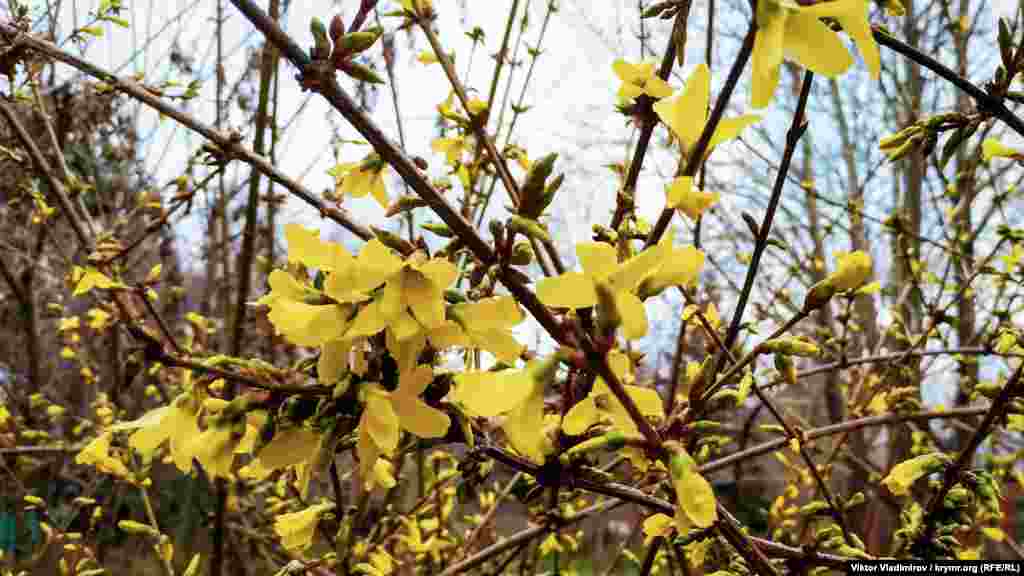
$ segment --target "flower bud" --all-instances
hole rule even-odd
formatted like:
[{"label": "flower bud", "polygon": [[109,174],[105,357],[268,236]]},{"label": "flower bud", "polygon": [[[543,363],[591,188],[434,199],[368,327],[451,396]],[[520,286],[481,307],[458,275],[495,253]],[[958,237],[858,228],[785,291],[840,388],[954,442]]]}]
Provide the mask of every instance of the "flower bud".
[{"label": "flower bud", "polygon": [[332,19],[329,28],[329,36],[333,42],[337,43],[344,34],[345,32],[345,26],[340,14],[336,14]]}]

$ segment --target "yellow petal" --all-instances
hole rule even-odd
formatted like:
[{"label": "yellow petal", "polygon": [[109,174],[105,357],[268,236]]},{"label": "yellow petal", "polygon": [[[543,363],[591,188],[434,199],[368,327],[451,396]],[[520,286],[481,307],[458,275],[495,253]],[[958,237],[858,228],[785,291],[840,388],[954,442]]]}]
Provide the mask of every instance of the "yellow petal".
[{"label": "yellow petal", "polygon": [[470,336],[472,343],[476,346],[494,354],[497,359],[508,364],[514,364],[520,357],[525,347],[509,331],[501,329],[496,329],[485,331],[475,331],[471,332]]},{"label": "yellow petal", "polygon": [[537,295],[541,302],[552,307],[577,309],[591,307],[595,305],[597,301],[596,291],[591,277],[578,272],[568,272],[559,276],[545,278],[537,283]]},{"label": "yellow petal", "polygon": [[631,340],[639,339],[646,335],[648,328],[648,323],[644,306],[638,297],[629,292],[624,291],[620,291],[615,294],[615,302],[618,314],[621,320],[624,337]]},{"label": "yellow petal", "polygon": [[685,463],[681,462],[682,458],[674,456],[670,469],[677,498],[678,511],[676,516],[677,526],[680,532],[685,532],[688,521],[700,528],[706,528],[714,524],[717,520],[716,498],[713,489],[710,484],[696,469],[692,459]]},{"label": "yellow petal", "polygon": [[361,433],[368,435],[374,443],[384,454],[391,455],[398,446],[400,421],[395,411],[389,394],[372,384],[367,394],[366,401],[359,426]]},{"label": "yellow petal", "polygon": [[565,434],[576,436],[584,434],[592,426],[600,422],[602,413],[598,409],[596,403],[595,396],[592,394],[574,405],[566,414],[562,424],[562,429]]},{"label": "yellow petal", "polygon": [[445,436],[451,424],[449,416],[444,412],[430,406],[417,397],[395,394],[392,398],[392,403],[401,423],[402,428],[421,438],[436,438]]},{"label": "yellow petal", "polygon": [[318,381],[322,384],[328,385],[332,384],[344,375],[348,368],[348,358],[352,345],[352,340],[335,340],[325,343],[321,348],[321,353],[317,363]]},{"label": "yellow petal", "polygon": [[465,372],[454,375],[456,386],[452,394],[453,400],[462,404],[470,412],[481,417],[492,417],[511,410],[525,401],[532,389],[532,380],[526,371],[507,370],[499,372]]},{"label": "yellow petal", "polygon": [[277,469],[295,465],[314,458],[320,445],[321,438],[319,434],[305,428],[297,427],[278,432],[257,454],[257,459],[263,467],[271,471]]},{"label": "yellow petal", "polygon": [[442,288],[441,290],[420,273],[409,270],[403,275],[402,293],[410,309],[418,322],[428,329],[434,328],[443,324],[445,320],[445,312]]},{"label": "yellow petal", "polygon": [[757,19],[758,28],[752,54],[752,107],[763,108],[770,103],[779,80],[779,70],[784,54],[783,46],[786,16],[785,11],[769,0],[758,2]]},{"label": "yellow petal", "polygon": [[509,413],[502,427],[512,447],[523,456],[537,464],[543,464],[545,457],[544,416],[543,412],[545,382],[530,378],[528,393],[525,399]]},{"label": "yellow petal", "polygon": [[325,270],[332,270],[352,264],[354,259],[341,244],[322,241],[319,236],[319,231],[296,224],[288,224],[285,228],[285,235],[288,246],[288,262],[301,262],[311,268]]},{"label": "yellow petal", "polygon": [[994,138],[986,138],[983,142],[982,148],[983,150],[983,160],[988,161],[995,157],[1003,157],[1014,158],[1022,155],[1015,149],[1004,145]]},{"label": "yellow petal", "polygon": [[656,103],[653,108],[658,116],[681,142],[685,148],[691,147],[697,142],[703,129],[707,116],[707,109],[710,98],[710,72],[707,66],[703,63],[697,66],[687,81],[684,90],[673,97],[663,99]]},{"label": "yellow petal", "polygon": [[319,346],[326,342],[343,336],[347,326],[346,308],[336,304],[314,305],[282,298],[273,302],[268,317],[278,331],[294,344],[301,346]]},{"label": "yellow petal", "polygon": [[757,115],[742,115],[742,116],[731,118],[725,118],[720,121],[710,141],[706,153],[706,157],[719,144],[735,138],[739,136],[745,128],[760,121],[761,117]]},{"label": "yellow petal", "polygon": [[662,513],[657,513],[644,520],[642,527],[645,536],[644,545],[649,546],[651,541],[656,537],[664,537],[669,535],[673,528],[673,519],[667,515]]},{"label": "yellow petal", "polygon": [[581,266],[585,274],[594,278],[604,278],[617,268],[618,264],[617,256],[615,248],[609,244],[604,242],[585,242],[577,244],[576,251]]},{"label": "yellow petal", "polygon": [[275,518],[274,530],[281,539],[283,545],[287,550],[296,551],[301,551],[309,547],[312,543],[321,515],[325,512],[334,508],[334,504],[326,503],[310,507],[298,512],[280,515]]},{"label": "yellow petal", "polygon": [[375,238],[364,245],[357,257],[358,275],[352,279],[356,283],[353,289],[368,292],[384,283],[398,272],[403,266],[403,261],[378,239]]},{"label": "yellow petal", "polygon": [[822,2],[805,8],[808,13],[813,14],[817,17],[830,16],[834,18],[855,43],[872,77],[877,80],[880,74],[880,60],[879,51],[871,30],[869,19],[869,3],[865,0],[836,0],[829,2]]},{"label": "yellow petal", "polygon": [[666,191],[667,201],[667,206],[677,208],[693,220],[698,219],[706,209],[713,205],[718,199],[718,193],[711,193],[699,191],[693,187],[693,177],[676,177]]},{"label": "yellow petal", "polygon": [[[832,78],[846,71],[853,63],[853,59],[839,37],[813,13],[795,10],[786,20],[785,35],[785,53],[811,71]],[[836,2],[829,2],[824,4],[833,4]]]}]

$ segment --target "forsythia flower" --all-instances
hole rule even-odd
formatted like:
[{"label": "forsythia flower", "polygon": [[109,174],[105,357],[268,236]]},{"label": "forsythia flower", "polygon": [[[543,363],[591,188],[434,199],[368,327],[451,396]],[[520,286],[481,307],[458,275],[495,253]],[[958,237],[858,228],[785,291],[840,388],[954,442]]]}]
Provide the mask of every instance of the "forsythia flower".
[{"label": "forsythia flower", "polygon": [[629,339],[641,338],[646,334],[648,326],[643,304],[633,292],[645,278],[657,271],[671,254],[671,245],[667,242],[661,242],[620,264],[617,260],[615,247],[603,242],[579,243],[575,248],[584,272],[568,272],[556,277],[545,278],[537,284],[537,296],[544,304],[554,307],[577,309],[596,306],[599,299],[598,290],[605,290],[613,301],[615,310],[607,310],[605,314],[613,314],[620,319],[625,336]]},{"label": "forsythia flower", "polygon": [[520,356],[524,348],[512,335],[511,328],[523,321],[524,316],[514,298],[509,295],[484,299],[470,303],[462,303],[452,306],[447,313],[454,319],[445,322],[443,326],[429,333],[430,342],[437,348],[456,346],[481,348],[490,352],[502,362],[513,364]]},{"label": "forsythia flower", "polygon": [[616,59],[613,64],[613,70],[616,76],[623,82],[618,92],[618,97],[622,99],[631,100],[645,93],[655,99],[667,97],[673,92],[669,84],[656,75],[655,62],[644,62],[637,64],[632,64],[620,59]]},{"label": "forsythia flower", "polygon": [[858,46],[873,78],[879,77],[880,61],[877,45],[874,41],[868,20],[868,2],[864,0],[839,0],[820,2],[811,6],[804,6],[788,0],[763,0],[757,4],[757,20],[758,30],[753,50],[752,103],[755,108],[762,108],[768,105],[779,81],[779,67],[786,55],[813,72],[833,78],[846,71],[853,63],[853,59],[839,38],[820,18],[829,17],[837,21]]},{"label": "forsythia flower", "polygon": [[75,460],[79,464],[94,466],[98,471],[126,479],[131,477],[131,473],[120,459],[109,454],[112,436],[112,432],[108,432],[98,436],[80,451]]},{"label": "forsythia flower", "polygon": [[720,195],[716,192],[707,192],[696,189],[693,185],[694,178],[689,176],[682,176],[674,179],[666,190],[666,204],[668,208],[676,208],[693,220],[697,220],[704,212],[718,201]]},{"label": "forsythia flower", "polygon": [[681,447],[670,457],[670,473],[676,493],[677,499],[676,526],[680,533],[684,533],[691,524],[701,528],[706,528],[714,524],[717,520],[717,502],[713,489],[710,484],[697,470],[696,464],[690,456]]},{"label": "forsythia flower", "polygon": [[[707,65],[703,63],[697,66],[686,83],[685,88],[672,97],[661,100],[654,105],[655,112],[687,150],[695,145],[703,131],[709,115],[710,89],[711,76]],[[744,128],[759,121],[760,117],[756,115],[744,115],[734,118],[722,119],[717,126],[706,149],[705,158],[714,148],[718,144],[737,137]]]},{"label": "forsythia flower", "polygon": [[115,430],[137,429],[129,439],[129,445],[150,459],[156,449],[166,441],[169,441],[170,454],[175,465],[181,472],[188,473],[192,470],[193,442],[200,434],[198,423],[199,402],[190,391],[177,396],[169,405],[154,409],[134,421],[120,424],[114,427]]},{"label": "forsythia flower", "polygon": [[[603,379],[597,378],[589,395],[583,400],[574,405],[566,415],[563,424],[563,431],[570,435],[582,435],[592,426],[606,420],[616,429],[629,437],[641,437],[636,425],[623,405],[617,399]],[[634,380],[631,362],[625,354],[616,350],[608,354],[609,365],[637,407],[644,416],[658,420],[664,420],[663,402],[656,390],[628,384]]]},{"label": "forsythia flower", "polygon": [[904,461],[892,468],[889,474],[882,482],[893,495],[903,496],[908,494],[911,486],[921,477],[938,471],[949,461],[947,456],[937,453],[923,455]]},{"label": "forsythia flower", "polygon": [[642,527],[645,536],[644,541],[644,546],[649,546],[652,540],[657,537],[664,537],[669,535],[674,527],[672,518],[665,514],[661,513],[657,513],[644,520]]},{"label": "forsythia flower", "polygon": [[982,149],[983,155],[983,159],[987,162],[996,157],[1004,157],[1019,160],[1024,160],[1024,152],[1004,145],[994,138],[986,138],[983,142]]},{"label": "forsythia flower", "polygon": [[863,251],[855,251],[850,253],[840,252],[835,254],[838,263],[837,270],[825,279],[839,291],[853,290],[865,284],[871,275],[872,263],[871,257]]},{"label": "forsythia flower", "polygon": [[280,538],[283,546],[290,551],[301,551],[309,547],[312,543],[320,518],[323,513],[334,509],[335,505],[331,503],[324,503],[309,507],[304,510],[277,516],[275,520],[274,529]]},{"label": "forsythia flower", "polygon": [[423,50],[418,54],[417,59],[422,64],[428,65],[439,62],[439,60],[434,52],[430,50]]},{"label": "forsythia flower", "polygon": [[433,369],[429,366],[423,365],[401,374],[398,388],[393,392],[389,392],[372,383],[366,387],[366,400],[359,426],[359,437],[357,447],[360,463],[360,470],[364,479],[370,478],[379,456],[393,454],[399,443],[401,428],[421,438],[444,437],[450,425],[450,418],[444,412],[429,406],[419,398],[433,378]]},{"label": "forsythia flower", "polygon": [[355,198],[360,198],[370,194],[384,208],[388,208],[389,200],[385,188],[383,173],[386,165],[376,153],[372,153],[359,162],[338,164],[327,172],[336,178],[335,194],[340,197],[349,195]]},{"label": "forsythia flower", "polygon": [[506,370],[498,372],[463,372],[455,376],[456,388],[451,394],[452,399],[461,404],[472,414],[481,417],[493,417],[506,413],[506,419],[502,427],[512,447],[535,463],[541,464],[553,447],[546,441],[543,408],[545,387],[554,376],[558,363],[556,359],[552,358],[544,361],[536,360],[530,362],[524,370]]}]

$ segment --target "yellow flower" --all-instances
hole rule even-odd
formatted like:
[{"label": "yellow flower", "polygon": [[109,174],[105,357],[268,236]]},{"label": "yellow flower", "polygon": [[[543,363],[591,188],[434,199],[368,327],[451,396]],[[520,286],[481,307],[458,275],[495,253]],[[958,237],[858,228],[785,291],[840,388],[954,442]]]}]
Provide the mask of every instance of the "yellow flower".
[{"label": "yellow flower", "polygon": [[274,530],[281,539],[282,544],[287,550],[299,552],[309,547],[312,543],[320,518],[323,513],[334,509],[335,505],[331,503],[322,503],[297,512],[280,515],[275,518]]},{"label": "yellow flower", "polygon": [[892,494],[899,496],[907,495],[912,485],[921,477],[941,470],[948,460],[942,453],[924,454],[905,461],[892,468],[889,474],[882,482]]},{"label": "yellow flower", "polygon": [[683,176],[675,178],[666,190],[666,205],[670,208],[676,208],[695,221],[709,208],[719,200],[719,193],[704,192],[693,187],[693,177]]},{"label": "yellow flower", "polygon": [[641,283],[640,293],[645,297],[658,294],[666,288],[671,286],[690,287],[695,285],[704,265],[705,255],[702,251],[690,245],[679,247],[674,247],[663,265],[653,274]]},{"label": "yellow flower", "polygon": [[475,97],[470,99],[467,103],[468,112],[472,115],[476,116],[480,114],[487,109],[487,102]]},{"label": "yellow flower", "polygon": [[435,564],[439,564],[441,560],[441,553],[445,550],[454,546],[454,543],[446,539],[439,537],[435,528],[432,535],[425,540],[423,538],[419,523],[415,519],[405,518],[401,519],[406,528],[408,533],[404,535],[399,536],[398,539],[406,544],[411,552],[418,556],[429,554]]},{"label": "yellow flower", "polygon": [[136,429],[129,439],[130,446],[151,459],[156,449],[166,441],[169,441],[170,455],[176,467],[182,472],[188,473],[192,470],[193,442],[200,434],[198,419],[199,403],[191,392],[185,392],[174,399],[169,405],[152,410],[136,420],[117,425],[112,429],[119,430]]},{"label": "yellow flower", "polygon": [[853,59],[839,38],[820,18],[827,17],[835,19],[857,44],[873,77],[878,78],[880,67],[878,48],[873,39],[868,18],[868,3],[864,0],[840,0],[821,2],[812,6],[802,6],[787,0],[764,0],[757,5],[758,30],[753,50],[752,103],[756,109],[769,105],[779,80],[779,66],[786,55],[813,72],[833,78],[845,72],[853,63]]},{"label": "yellow flower", "polygon": [[837,261],[837,270],[827,277],[825,281],[838,291],[852,290],[860,287],[870,279],[872,271],[872,261],[870,256],[862,251],[855,251],[850,253],[840,252],[835,253]]},{"label": "yellow flower", "polygon": [[244,419],[241,430],[231,423],[221,422],[219,418],[215,418],[208,429],[195,438],[192,450],[193,455],[199,462],[203,469],[211,478],[222,477],[226,478],[230,476],[236,448],[244,436]]},{"label": "yellow flower", "polygon": [[361,198],[369,194],[385,209],[389,206],[389,199],[385,187],[383,176],[384,169],[386,165],[376,153],[372,153],[359,162],[338,164],[327,172],[336,178],[335,194],[340,197],[349,195],[355,198]]},{"label": "yellow flower", "polygon": [[72,273],[72,280],[76,287],[71,296],[76,297],[85,294],[95,288],[104,289],[108,289],[124,287],[122,283],[114,281],[91,266],[85,268],[74,266]]},{"label": "yellow flower", "polygon": [[618,92],[618,98],[631,100],[645,93],[655,99],[667,97],[673,92],[669,84],[656,75],[655,63],[651,61],[634,64],[629,63],[622,59],[616,59],[613,64],[613,70],[616,76],[623,82]]},{"label": "yellow flower", "polygon": [[91,308],[87,314],[90,319],[89,324],[90,328],[98,331],[104,329],[110,321],[111,315],[105,311],[99,308]]},{"label": "yellow flower", "polygon": [[483,372],[473,371],[460,373],[455,376],[456,388],[450,395],[454,401],[460,403],[473,415],[486,418],[506,414],[506,418],[502,427],[510,443],[515,450],[535,463],[542,464],[546,456],[553,448],[546,439],[543,409],[544,405],[544,392],[548,382],[553,378],[559,362],[552,358],[544,361],[538,360],[531,361],[524,370],[506,370],[498,372]]},{"label": "yellow flower", "polygon": [[[563,424],[563,431],[570,435],[582,435],[593,425],[605,422],[629,437],[642,437],[628,412],[611,391],[606,382],[602,378],[597,378],[589,395],[583,400],[574,405],[566,415]],[[646,417],[660,420],[664,419],[663,401],[654,389],[631,385],[634,380],[632,363],[622,351],[615,350],[608,353],[608,361],[612,370],[623,384],[626,391],[642,414]]]},{"label": "yellow flower", "polygon": [[80,327],[80,319],[78,315],[69,317],[59,319],[59,322],[57,332],[60,333],[78,330]]},{"label": "yellow flower", "polygon": [[680,449],[673,454],[670,461],[670,471],[677,499],[676,526],[680,533],[685,533],[691,524],[701,528],[711,527],[717,520],[717,502],[713,489],[706,479],[697,471],[695,462],[686,452]]},{"label": "yellow flower", "polygon": [[384,287],[372,301],[360,309],[347,333],[347,337],[371,336],[389,327],[398,341],[404,340],[424,329],[432,329],[441,326],[445,322],[444,290],[454,282],[459,273],[452,263],[442,258],[429,259],[421,252],[416,253],[404,262],[377,240],[367,243],[360,254],[361,259],[367,253],[366,267],[361,267],[359,280],[363,286],[376,287],[384,283]]},{"label": "yellow flower", "polygon": [[448,138],[437,138],[431,142],[431,149],[437,153],[445,154],[446,158],[446,163],[451,166],[454,166],[460,162],[463,152],[467,150],[467,145],[466,140],[462,135]]},{"label": "yellow flower", "polygon": [[[654,105],[654,109],[658,116],[669,128],[685,149],[689,149],[695,145],[704,129],[709,114],[710,90],[711,77],[707,65],[703,63],[697,66],[686,83],[685,88],[672,97],[661,100]],[[744,128],[760,120],[758,115],[744,115],[734,118],[722,119],[716,128],[705,153],[705,157],[710,154],[713,148],[718,144],[737,137]]]},{"label": "yellow flower", "polygon": [[380,455],[392,455],[398,446],[401,429],[405,430],[421,438],[444,437],[450,425],[450,419],[447,414],[426,404],[419,397],[430,383],[434,373],[430,366],[423,365],[401,374],[398,387],[394,392],[388,392],[374,384],[367,385],[365,404],[358,428],[359,434],[357,449],[360,461],[360,470],[364,479],[370,478]]},{"label": "yellow flower", "polygon": [[471,303],[456,304],[449,309],[448,314],[453,320],[446,321],[444,325],[428,334],[432,344],[439,349],[456,346],[481,348],[490,352],[502,362],[513,364],[518,360],[524,348],[513,336],[511,328],[523,321],[524,316],[514,298],[510,296],[504,296],[484,299]]},{"label": "yellow flower", "polygon": [[663,241],[620,264],[617,260],[615,248],[605,242],[578,243],[576,250],[584,272],[568,272],[556,277],[545,278],[537,284],[537,296],[544,304],[554,307],[575,309],[593,307],[598,303],[598,289],[605,290],[614,303],[615,310],[604,311],[620,319],[624,334],[629,339],[641,338],[646,334],[648,325],[643,303],[633,292],[645,278],[657,271],[671,253],[671,246]]},{"label": "yellow flower", "polygon": [[982,148],[983,154],[983,159],[987,162],[996,157],[1002,157],[1011,158],[1017,160],[1024,160],[1024,152],[1015,149],[1004,145],[994,138],[986,138],[983,142]]},{"label": "yellow flower", "polygon": [[359,573],[367,574],[369,576],[389,576],[395,572],[395,561],[385,550],[378,550],[369,555],[369,562],[359,563],[353,567]]},{"label": "yellow flower", "polygon": [[642,527],[645,536],[644,541],[644,547],[649,546],[651,542],[657,537],[665,537],[669,535],[674,527],[672,518],[665,514],[661,513],[657,513],[644,520]]},{"label": "yellow flower", "polygon": [[110,455],[110,447],[113,433],[109,431],[98,436],[81,450],[75,459],[76,463],[95,467],[98,471],[124,479],[131,478],[131,473],[120,459]]},{"label": "yellow flower", "polygon": [[436,55],[432,50],[423,50],[418,54],[417,59],[419,62],[425,65],[428,65],[439,62],[439,60]]}]

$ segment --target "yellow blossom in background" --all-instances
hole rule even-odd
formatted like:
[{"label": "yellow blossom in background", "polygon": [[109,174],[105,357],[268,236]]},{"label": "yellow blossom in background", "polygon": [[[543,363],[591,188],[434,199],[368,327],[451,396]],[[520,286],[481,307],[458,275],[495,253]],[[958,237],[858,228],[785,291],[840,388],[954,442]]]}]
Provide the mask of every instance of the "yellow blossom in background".
[{"label": "yellow blossom in background", "polygon": [[386,165],[376,153],[371,153],[360,162],[348,163],[340,163],[327,172],[335,178],[335,194],[340,197],[350,196],[356,198],[361,198],[369,194],[385,209],[389,206],[389,199],[385,187],[383,173]]},{"label": "yellow blossom in background", "polygon": [[368,558],[369,562],[359,563],[354,566],[354,570],[358,573],[365,574],[369,576],[389,576],[395,572],[395,560],[385,550],[377,550],[369,554]]},{"label": "yellow blossom in background", "polygon": [[840,252],[834,253],[837,260],[837,270],[827,277],[826,281],[838,291],[852,290],[858,288],[867,282],[870,278],[872,270],[872,261],[870,256],[862,251],[855,251],[850,253]]},{"label": "yellow blossom in background", "polygon": [[702,251],[691,245],[672,247],[671,253],[661,267],[641,283],[640,291],[643,296],[660,294],[667,287],[674,286],[686,288],[695,286],[705,262],[705,255]]},{"label": "yellow blossom in background", "polygon": [[137,430],[129,437],[129,445],[148,458],[152,458],[156,449],[166,441],[169,442],[170,455],[175,465],[181,472],[188,473],[192,470],[193,442],[200,434],[198,423],[199,403],[191,392],[185,392],[173,400],[169,405],[151,410],[137,420],[120,424],[114,427],[115,430]]},{"label": "yellow blossom in background", "polygon": [[297,512],[280,515],[275,518],[274,529],[280,538],[283,546],[290,551],[301,552],[311,545],[322,514],[335,508],[334,503],[321,503]]},{"label": "yellow blossom in background", "polygon": [[91,308],[87,314],[90,318],[89,323],[89,327],[94,330],[98,331],[103,329],[110,323],[111,315],[102,309],[98,308]]},{"label": "yellow blossom in background", "polygon": [[79,464],[93,466],[100,472],[113,475],[119,478],[128,479],[132,477],[131,473],[120,459],[110,454],[110,450],[113,432],[109,431],[98,436],[81,450],[75,458],[75,462]]},{"label": "yellow blossom in background", "polygon": [[665,514],[661,513],[657,513],[645,519],[642,525],[642,529],[645,536],[644,541],[644,547],[649,546],[652,541],[657,537],[666,537],[671,534],[674,527],[672,518]]},{"label": "yellow blossom in background", "polygon": [[436,55],[432,50],[423,50],[418,54],[417,59],[421,64],[428,65],[440,62]]},{"label": "yellow blossom in background", "polygon": [[[685,87],[670,98],[665,98],[654,104],[654,111],[681,143],[684,150],[688,150],[695,146],[706,124],[709,114],[710,90],[711,77],[708,67],[703,63],[697,66],[687,81]],[[706,158],[718,144],[737,137],[746,127],[759,121],[761,116],[753,115],[744,115],[738,117],[721,119],[710,140],[705,153]]]},{"label": "yellow blossom in background", "polygon": [[72,272],[72,282],[75,286],[72,296],[76,297],[87,293],[95,288],[104,289],[108,289],[124,287],[124,285],[111,279],[99,271],[92,267],[83,268],[75,266]]},{"label": "yellow blossom in background", "polygon": [[669,96],[672,92],[671,86],[656,75],[655,65],[653,61],[642,62],[638,64],[632,64],[622,59],[616,59],[613,64],[613,71],[622,83],[618,93],[620,99],[631,100],[643,94],[647,95],[655,99],[663,98]]},{"label": "yellow blossom in background", "polygon": [[80,318],[77,316],[66,317],[59,320],[57,332],[60,333],[77,330],[80,328]]},{"label": "yellow blossom in background", "polygon": [[982,144],[982,149],[983,159],[987,162],[996,157],[1003,157],[1018,160],[1024,160],[1024,152],[1007,146],[996,139],[992,138],[986,138]]},{"label": "yellow blossom in background", "polygon": [[445,155],[447,165],[454,166],[460,162],[462,155],[468,148],[466,138],[462,136],[456,136],[452,137],[444,137],[435,139],[431,143],[431,147],[432,151]]},{"label": "yellow blossom in background", "polygon": [[615,310],[605,311],[606,314],[614,314],[620,319],[624,334],[627,339],[641,338],[647,333],[648,324],[643,303],[633,292],[645,278],[657,271],[671,253],[671,245],[663,241],[620,264],[614,246],[601,242],[577,243],[576,251],[584,272],[567,272],[559,276],[544,278],[537,285],[537,297],[545,304],[552,307],[576,309],[593,307],[599,302],[598,290],[605,290],[614,304]]},{"label": "yellow blossom in background", "polygon": [[684,176],[675,178],[666,189],[666,207],[677,209],[695,221],[709,208],[718,201],[720,195],[716,192],[707,192],[696,189],[693,185],[693,177]]}]

